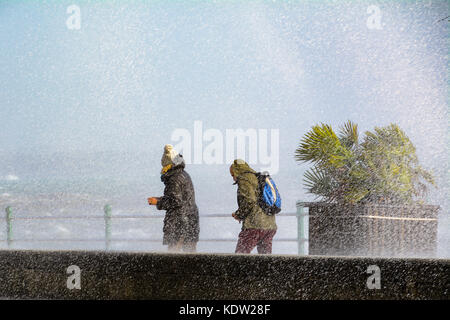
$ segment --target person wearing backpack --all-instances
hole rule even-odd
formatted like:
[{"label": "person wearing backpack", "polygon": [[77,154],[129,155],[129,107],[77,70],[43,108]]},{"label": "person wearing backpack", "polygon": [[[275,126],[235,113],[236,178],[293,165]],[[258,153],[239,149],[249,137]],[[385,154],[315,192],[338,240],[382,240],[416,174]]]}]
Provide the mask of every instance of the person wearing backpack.
[{"label": "person wearing backpack", "polygon": [[199,240],[199,215],[198,208],[195,201],[195,194],[193,184],[189,175],[185,170],[185,163],[183,157],[174,150],[172,145],[165,145],[164,152],[161,161],[162,168],[161,173],[161,180],[165,186],[163,197],[152,197],[148,198],[149,205],[155,205],[157,209],[166,211],[163,229],[163,244],[168,246],[168,251],[173,252],[183,251],[186,252],[195,252],[197,243]]},{"label": "person wearing backpack", "polygon": [[263,210],[260,205],[260,184],[258,180],[259,173],[253,170],[244,160],[236,159],[230,167],[230,173],[238,187],[237,194],[238,210],[231,215],[242,224],[242,229],[239,235],[238,241],[236,246],[235,253],[250,253],[256,246],[258,254],[268,254],[272,253],[272,241],[277,229],[277,227],[274,214],[270,215]]}]

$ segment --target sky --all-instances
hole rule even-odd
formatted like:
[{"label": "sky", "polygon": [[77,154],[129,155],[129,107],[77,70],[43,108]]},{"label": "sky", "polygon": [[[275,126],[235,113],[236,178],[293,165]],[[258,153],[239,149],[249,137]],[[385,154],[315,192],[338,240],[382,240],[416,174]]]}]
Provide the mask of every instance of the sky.
[{"label": "sky", "polygon": [[[143,199],[150,193],[163,192],[159,174],[163,146],[168,143],[177,144],[171,137],[175,130],[182,129],[194,136],[194,123],[200,120],[205,131],[221,133],[225,142],[227,130],[279,130],[278,155],[279,169],[273,174],[282,193],[286,211],[294,212],[296,200],[313,200],[302,187],[302,175],[309,165],[296,163],[294,153],[302,136],[316,123],[329,123],[336,129],[347,120],[357,123],[361,132],[396,122],[416,145],[419,159],[424,167],[434,172],[439,187],[430,191],[429,203],[442,205],[439,230],[442,243],[450,239],[449,201],[448,20],[438,21],[449,15],[449,1],[78,1],[67,1],[0,1],[0,177],[5,181],[37,181],[43,191],[52,180],[78,180],[77,188],[91,190],[82,183],[97,178],[125,181],[130,190],[143,190],[134,197]],[[236,210],[235,189],[230,184],[225,154],[222,164],[188,164],[188,170],[193,177],[201,213],[227,213]],[[80,9],[80,29],[70,29],[67,22],[74,13],[66,11],[73,4]],[[450,247],[447,243],[440,250],[450,257]],[[258,158],[256,169],[262,166]]]}]

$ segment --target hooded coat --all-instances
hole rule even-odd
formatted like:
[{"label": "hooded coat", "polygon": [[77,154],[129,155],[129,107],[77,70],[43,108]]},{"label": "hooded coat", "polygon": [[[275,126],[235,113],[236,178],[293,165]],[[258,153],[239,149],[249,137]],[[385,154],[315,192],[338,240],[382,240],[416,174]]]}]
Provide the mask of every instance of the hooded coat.
[{"label": "hooded coat", "polygon": [[161,181],[165,184],[164,194],[157,203],[157,210],[166,210],[164,221],[163,234],[163,244],[174,244],[181,240],[185,243],[188,242],[198,242],[199,238],[199,218],[198,209],[195,200],[195,194],[192,181],[188,173],[184,171],[185,165],[183,161],[182,163],[173,167],[165,173],[161,175]]},{"label": "hooded coat", "polygon": [[256,173],[244,160],[235,160],[231,166],[232,171],[237,180],[235,184],[238,184],[237,197],[238,209],[235,213],[237,217],[243,221],[242,230],[251,229],[276,230],[277,226],[275,220],[275,216],[269,216],[262,210],[258,204],[259,190],[258,180],[255,174]]}]

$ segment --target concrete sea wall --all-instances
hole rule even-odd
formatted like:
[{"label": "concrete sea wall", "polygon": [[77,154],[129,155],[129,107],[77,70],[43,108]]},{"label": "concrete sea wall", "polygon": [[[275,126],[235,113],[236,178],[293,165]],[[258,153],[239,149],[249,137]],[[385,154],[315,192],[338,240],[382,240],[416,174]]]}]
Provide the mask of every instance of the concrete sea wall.
[{"label": "concrete sea wall", "polygon": [[[9,298],[56,299],[241,299],[249,300],[276,299],[450,299],[450,259],[402,259],[277,255],[191,254],[73,251],[8,251],[0,251],[0,296]],[[79,280],[80,289],[68,287],[68,279],[72,286]],[[79,267],[79,275],[69,266]]]}]

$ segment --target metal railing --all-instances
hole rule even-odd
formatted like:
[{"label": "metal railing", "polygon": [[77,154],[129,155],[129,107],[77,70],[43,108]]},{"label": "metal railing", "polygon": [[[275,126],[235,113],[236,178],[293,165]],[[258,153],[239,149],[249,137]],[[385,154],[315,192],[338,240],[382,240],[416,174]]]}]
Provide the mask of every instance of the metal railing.
[{"label": "metal railing", "polygon": [[[12,208],[9,206],[5,208],[6,216],[6,241],[8,248],[11,248],[13,242],[50,242],[54,241],[81,242],[105,242],[105,250],[110,250],[112,242],[162,242],[162,239],[130,238],[115,238],[111,237],[112,225],[111,223],[113,219],[162,219],[165,215],[113,215],[111,206],[107,204],[103,207],[104,215],[88,215],[66,216],[14,216]],[[78,238],[33,238],[29,239],[13,238],[13,220],[67,220],[69,219],[104,219],[104,238],[90,238],[86,239]],[[297,213],[279,213],[276,218],[289,217],[297,217],[297,238],[274,238],[273,242],[297,242],[298,248],[298,254],[305,254],[304,244],[309,240],[305,236],[305,220],[307,216],[303,211],[303,206],[297,206]],[[236,242],[238,239],[216,238],[200,238],[198,242]],[[230,214],[210,214],[200,216],[201,219],[208,218],[231,218]]]}]

